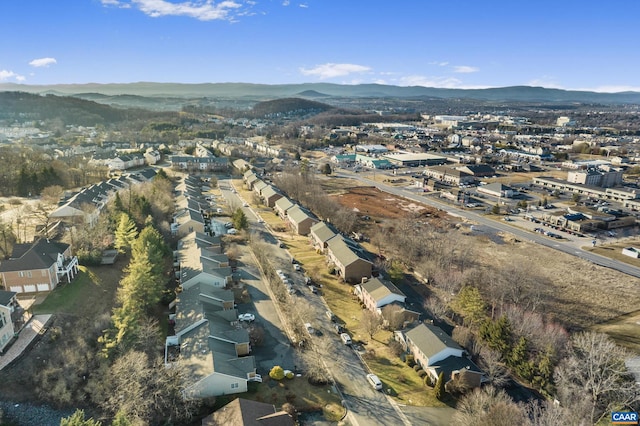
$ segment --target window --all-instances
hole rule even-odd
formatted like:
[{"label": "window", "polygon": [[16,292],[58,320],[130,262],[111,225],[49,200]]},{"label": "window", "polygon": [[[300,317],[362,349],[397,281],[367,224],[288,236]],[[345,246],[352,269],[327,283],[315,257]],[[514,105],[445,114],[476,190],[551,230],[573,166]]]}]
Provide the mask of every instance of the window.
[{"label": "window", "polygon": [[20,271],[19,273],[19,277],[21,277],[21,278],[25,276],[24,273],[24,271]]},{"label": "window", "polygon": [[239,383],[235,382],[237,383],[232,383],[231,385],[231,389],[235,389],[239,388]]},{"label": "window", "polygon": [[32,277],[32,273],[31,271],[27,271],[27,277],[31,278]]},{"label": "window", "polygon": [[6,322],[5,315],[4,313],[0,313],[0,329],[1,329],[5,326]]}]

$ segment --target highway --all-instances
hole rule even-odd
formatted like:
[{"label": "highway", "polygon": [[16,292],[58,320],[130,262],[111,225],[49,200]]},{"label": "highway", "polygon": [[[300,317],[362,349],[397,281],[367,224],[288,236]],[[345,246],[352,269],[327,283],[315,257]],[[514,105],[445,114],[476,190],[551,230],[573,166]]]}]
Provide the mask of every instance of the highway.
[{"label": "highway", "polygon": [[[520,240],[533,242],[583,259],[598,265],[612,269],[636,277],[640,278],[640,268],[590,252],[583,250],[573,241],[552,239],[546,236],[513,226],[507,222],[501,222],[497,221],[471,210],[466,210],[424,195],[421,193],[417,194],[401,187],[395,187],[369,179],[362,173],[354,173],[343,170],[338,170],[333,173],[341,177],[357,180],[369,186],[374,186],[382,191],[405,198],[446,211],[451,215],[461,217],[493,230],[512,234]],[[586,239],[583,244],[589,244],[590,239]]]}]

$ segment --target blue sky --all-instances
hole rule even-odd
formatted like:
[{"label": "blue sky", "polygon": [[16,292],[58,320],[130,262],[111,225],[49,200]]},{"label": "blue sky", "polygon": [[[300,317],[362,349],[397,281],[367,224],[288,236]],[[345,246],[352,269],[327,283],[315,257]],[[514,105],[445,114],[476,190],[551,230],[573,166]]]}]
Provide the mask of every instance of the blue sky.
[{"label": "blue sky", "polygon": [[373,83],[435,87],[477,88],[529,85],[569,89],[607,91],[640,90],[640,2],[633,0],[588,1],[558,0],[477,1],[473,0],[302,0],[3,0],[0,9],[0,82],[17,82],[26,84],[121,83],[142,81],[196,83],[237,82],[276,84],[311,82],[328,82],[344,84]]}]

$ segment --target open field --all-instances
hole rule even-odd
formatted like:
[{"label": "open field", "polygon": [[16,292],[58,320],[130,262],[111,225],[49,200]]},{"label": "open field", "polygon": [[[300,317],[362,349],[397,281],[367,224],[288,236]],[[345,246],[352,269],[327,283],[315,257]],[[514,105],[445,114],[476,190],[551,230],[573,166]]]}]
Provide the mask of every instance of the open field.
[{"label": "open field", "polygon": [[622,249],[628,247],[638,247],[640,243],[640,240],[635,239],[633,240],[629,240],[621,241],[610,244],[606,244],[593,247],[589,246],[583,247],[583,250],[589,251],[600,255],[609,258],[635,266],[640,267],[640,259],[636,259],[622,254]]},{"label": "open field", "polygon": [[[635,311],[640,304],[640,289],[637,279],[607,268],[598,266],[570,255],[536,245],[531,243],[518,241],[506,235],[489,238],[485,235],[475,236],[457,230],[456,240],[465,246],[472,247],[474,255],[473,261],[478,267],[490,269],[507,262],[529,266],[534,271],[544,277],[541,287],[542,302],[540,308],[549,319],[555,319],[571,329],[585,329]],[[384,193],[378,194],[374,188],[357,187],[351,189],[338,197],[341,203],[371,216],[372,221],[361,223],[366,230],[373,222],[408,217],[414,215],[408,201]],[[620,253],[623,246],[640,245],[640,241],[627,241],[615,245],[595,248],[610,253],[610,257],[633,264],[640,264],[640,261],[624,256]],[[433,211],[430,218],[425,212],[420,215],[435,225],[434,219],[443,220],[452,223],[456,220],[440,211]],[[640,329],[636,336],[640,339]]]},{"label": "open field", "polygon": [[591,327],[591,330],[608,334],[610,336],[619,344],[637,353],[640,353],[640,311],[636,311],[618,317],[600,324]]}]

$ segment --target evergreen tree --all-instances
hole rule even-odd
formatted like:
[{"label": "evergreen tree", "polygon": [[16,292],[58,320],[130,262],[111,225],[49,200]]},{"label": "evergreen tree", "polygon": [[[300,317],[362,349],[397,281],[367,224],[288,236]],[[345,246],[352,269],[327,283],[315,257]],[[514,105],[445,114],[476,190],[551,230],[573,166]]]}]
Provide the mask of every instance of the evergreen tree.
[{"label": "evergreen tree", "polygon": [[241,208],[237,208],[233,214],[232,217],[232,221],[234,228],[239,230],[246,229],[248,226],[248,221],[245,214],[244,213]]},{"label": "evergreen tree", "polygon": [[118,226],[115,232],[115,246],[119,253],[125,253],[130,250],[133,243],[138,233],[136,226],[132,219],[126,213],[122,213],[120,217],[120,221]]},{"label": "evergreen tree", "polygon": [[101,422],[91,419],[85,419],[85,414],[83,410],[77,409],[71,416],[60,419],[60,426],[101,426]]},{"label": "evergreen tree", "polygon": [[332,173],[332,169],[330,164],[329,163],[325,163],[323,167],[323,174],[328,175],[330,175]]},{"label": "evergreen tree", "polygon": [[439,400],[440,400],[444,397],[445,391],[444,373],[440,372],[436,383],[434,389],[434,396]]}]

